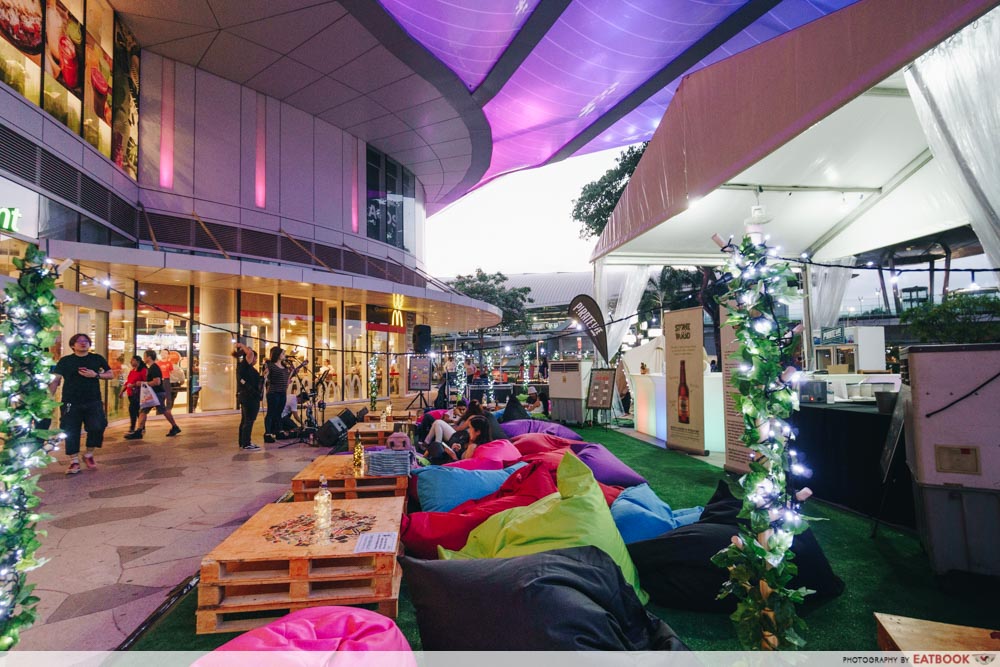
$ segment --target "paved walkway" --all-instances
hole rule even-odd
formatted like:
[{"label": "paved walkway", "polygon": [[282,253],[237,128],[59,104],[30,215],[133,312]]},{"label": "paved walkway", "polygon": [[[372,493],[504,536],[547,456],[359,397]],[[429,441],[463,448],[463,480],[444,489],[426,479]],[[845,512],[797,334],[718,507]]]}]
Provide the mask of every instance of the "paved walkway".
[{"label": "paved walkway", "polygon": [[[38,554],[49,562],[29,574],[29,582],[37,584],[35,592],[40,598],[38,623],[22,634],[19,650],[106,650],[115,648],[160,605],[175,586],[198,571],[201,558],[266,503],[274,501],[290,488],[291,478],[317,456],[328,452],[328,448],[312,448],[302,443],[281,449],[278,442],[257,453],[242,453],[237,447],[238,414],[177,416],[182,433],[172,438],[164,437],[169,425],[160,417],[151,417],[143,440],[123,440],[128,424],[113,425],[107,430],[104,447],[97,456],[98,469],[67,477],[64,454],[41,475],[42,511],[53,516],[41,525],[48,533]],[[257,420],[253,441],[262,444],[263,418]],[[407,400],[394,401],[396,409],[406,405]]]}]

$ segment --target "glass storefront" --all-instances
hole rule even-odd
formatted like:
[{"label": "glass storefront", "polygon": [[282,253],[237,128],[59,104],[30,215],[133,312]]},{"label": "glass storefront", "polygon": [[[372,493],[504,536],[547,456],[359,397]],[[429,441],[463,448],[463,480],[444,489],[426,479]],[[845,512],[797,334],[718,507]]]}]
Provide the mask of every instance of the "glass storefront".
[{"label": "glass storefront", "polygon": [[344,400],[359,400],[368,397],[368,383],[367,350],[365,336],[365,322],[362,316],[364,305],[344,303],[344,340],[343,345],[345,357],[345,362]]},{"label": "glass storefront", "polygon": [[343,386],[340,379],[344,377],[343,360],[344,356],[339,349],[339,302],[314,300],[314,341],[316,348],[314,361],[317,384],[316,383],[317,399],[323,401],[338,401],[343,399]]}]

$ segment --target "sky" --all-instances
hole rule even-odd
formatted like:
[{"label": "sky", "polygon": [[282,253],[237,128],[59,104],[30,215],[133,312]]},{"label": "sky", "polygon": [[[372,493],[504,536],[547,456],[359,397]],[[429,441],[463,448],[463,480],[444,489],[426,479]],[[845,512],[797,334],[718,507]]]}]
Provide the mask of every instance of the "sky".
[{"label": "sky", "polygon": [[612,167],[624,147],[568,159],[550,166],[508,174],[471,193],[427,220],[425,263],[429,274],[438,277],[473,274],[478,267],[489,273],[500,272],[505,274],[584,271],[591,270],[589,258],[597,239],[582,241],[579,237],[580,225],[571,219],[572,203],[586,184],[599,178]]}]

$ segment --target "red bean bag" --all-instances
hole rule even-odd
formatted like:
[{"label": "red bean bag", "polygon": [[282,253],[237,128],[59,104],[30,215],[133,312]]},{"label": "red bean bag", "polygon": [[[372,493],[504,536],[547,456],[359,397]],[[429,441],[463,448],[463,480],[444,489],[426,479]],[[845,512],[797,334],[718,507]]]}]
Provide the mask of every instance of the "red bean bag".
[{"label": "red bean bag", "polygon": [[448,512],[417,512],[402,516],[401,538],[409,554],[423,559],[436,559],[438,544],[452,550],[461,549],[465,544],[471,531],[490,516],[509,508],[529,505],[541,498],[557,492],[554,474],[550,472],[545,462],[535,462],[514,472],[496,492],[482,498],[467,501]]},{"label": "red bean bag", "polygon": [[529,433],[512,438],[511,441],[522,455],[528,455],[540,452],[549,451],[561,451],[580,441],[573,440],[549,434],[539,433]]},{"label": "red bean bag", "polygon": [[[564,456],[568,454],[573,455],[571,450],[561,449],[554,451],[540,452],[524,456],[520,460],[523,462],[530,462],[541,463],[548,472],[554,481],[556,480],[556,471]],[[609,485],[598,481],[598,484],[609,506],[618,498],[624,487],[615,485]]]},{"label": "red bean bag", "polygon": [[402,633],[392,620],[376,612],[354,607],[326,606],[303,609],[293,612],[264,626],[247,632],[220,646],[216,651],[359,651],[406,652],[392,663],[398,666],[415,665],[410,646]]}]

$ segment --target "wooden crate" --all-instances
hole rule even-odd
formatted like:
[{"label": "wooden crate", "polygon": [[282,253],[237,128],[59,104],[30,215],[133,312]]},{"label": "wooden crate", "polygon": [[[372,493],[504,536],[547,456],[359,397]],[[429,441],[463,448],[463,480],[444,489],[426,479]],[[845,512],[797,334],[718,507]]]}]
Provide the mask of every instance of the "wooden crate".
[{"label": "wooden crate", "polygon": [[358,537],[352,532],[344,533],[344,540],[314,543],[308,531],[294,531],[299,522],[307,525],[313,510],[312,502],[277,503],[265,506],[203,559],[198,590],[197,633],[240,631],[263,625],[290,611],[320,605],[377,604],[379,612],[391,617],[396,615],[401,572],[395,560],[399,549],[398,536],[405,497],[333,500],[334,517],[343,511],[350,515],[346,522],[334,521],[335,528],[362,522],[372,532],[396,532],[398,551],[391,553],[353,553]]},{"label": "wooden crate", "polygon": [[406,496],[408,476],[356,476],[353,464],[353,456],[348,454],[323,456],[317,458],[293,478],[291,486],[295,502],[312,500],[319,487],[319,478],[321,474],[326,476],[331,494],[335,499],[346,498]]}]

